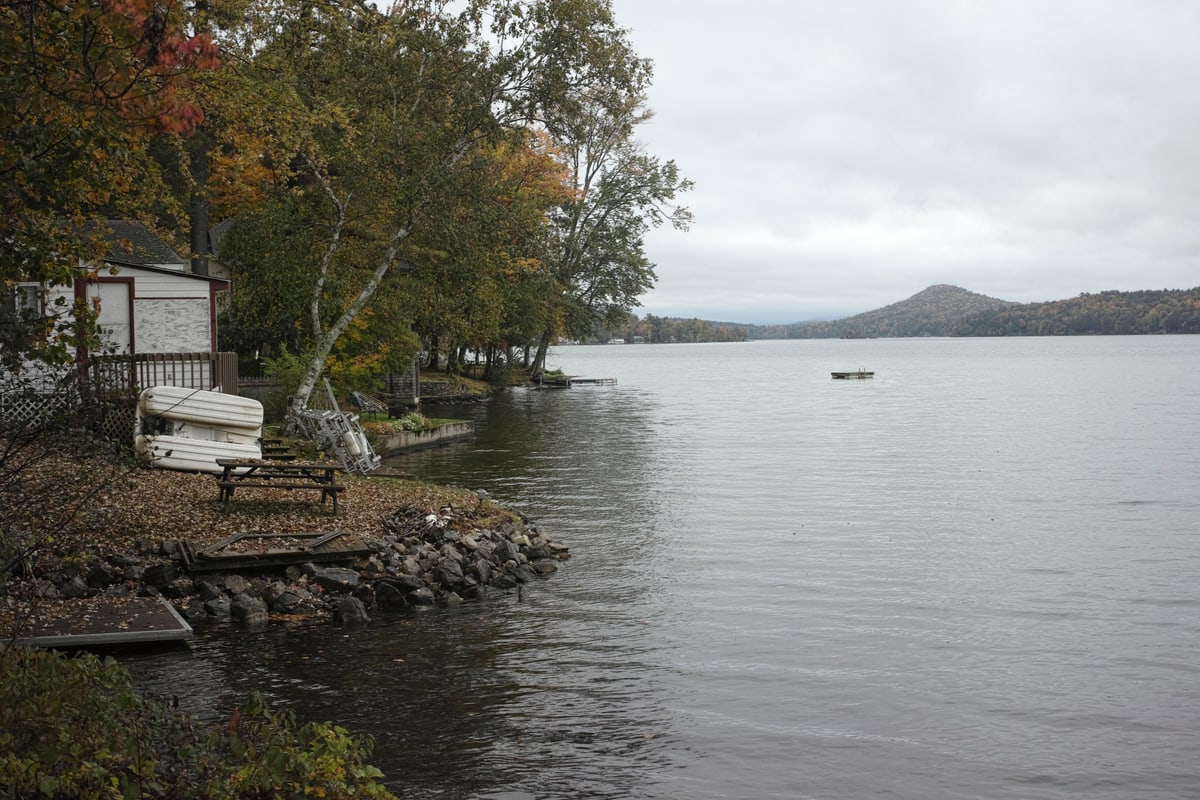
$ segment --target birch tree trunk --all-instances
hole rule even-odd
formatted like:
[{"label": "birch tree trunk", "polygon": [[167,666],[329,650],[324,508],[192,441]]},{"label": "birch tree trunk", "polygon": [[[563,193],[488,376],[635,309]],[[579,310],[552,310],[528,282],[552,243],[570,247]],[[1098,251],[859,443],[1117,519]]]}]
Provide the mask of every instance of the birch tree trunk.
[{"label": "birch tree trunk", "polygon": [[295,428],[294,420],[297,412],[304,409],[324,369],[325,362],[336,342],[348,326],[367,305],[389,270],[395,266],[400,246],[411,233],[411,229],[406,228],[397,232],[393,237],[385,254],[355,299],[332,326],[317,337],[301,382],[295,394],[290,399],[287,415],[289,428]]}]

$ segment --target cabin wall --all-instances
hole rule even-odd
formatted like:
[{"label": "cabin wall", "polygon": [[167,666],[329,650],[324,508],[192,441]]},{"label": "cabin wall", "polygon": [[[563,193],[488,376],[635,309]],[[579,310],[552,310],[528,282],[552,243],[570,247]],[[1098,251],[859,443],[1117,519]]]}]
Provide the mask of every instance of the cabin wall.
[{"label": "cabin wall", "polygon": [[209,292],[208,282],[166,274],[138,270],[136,267],[122,267],[117,277],[134,277],[136,282],[136,296],[139,300],[191,298],[207,300]]},{"label": "cabin wall", "polygon": [[141,279],[136,284],[136,297],[134,307],[136,353],[191,352],[211,350],[212,333],[210,325],[210,309],[206,286],[204,298],[145,299],[141,295]]},{"label": "cabin wall", "polygon": [[[197,280],[188,273],[165,274],[123,265],[116,274],[102,273],[95,282],[79,283],[79,292],[90,302],[101,301],[100,323],[105,332],[104,337],[108,352],[144,354],[213,352],[216,348],[216,305],[220,287],[207,280]],[[59,316],[60,324],[70,322],[77,287],[56,285],[47,288],[46,311]],[[103,355],[98,349],[94,355]]]}]

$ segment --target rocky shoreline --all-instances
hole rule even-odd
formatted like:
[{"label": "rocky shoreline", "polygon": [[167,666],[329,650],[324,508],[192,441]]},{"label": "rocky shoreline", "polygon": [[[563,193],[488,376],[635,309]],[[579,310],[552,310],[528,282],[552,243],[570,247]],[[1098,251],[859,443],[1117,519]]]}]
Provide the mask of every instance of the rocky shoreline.
[{"label": "rocky shoreline", "polygon": [[285,567],[242,567],[226,571],[189,571],[180,542],[138,543],[134,552],[121,551],[66,561],[51,573],[8,583],[5,616],[35,619],[38,600],[86,602],[126,597],[165,597],[191,625],[229,622],[252,629],[273,623],[294,624],[333,623],[346,626],[366,625],[377,611],[399,611],[458,604],[502,594],[521,593],[522,587],[555,572],[570,555],[568,548],[541,533],[533,522],[517,512],[496,513],[497,505],[481,491],[475,506],[444,506],[434,514],[416,505],[405,505],[383,516],[379,535],[355,534],[359,555],[346,563],[330,564],[299,560]]}]

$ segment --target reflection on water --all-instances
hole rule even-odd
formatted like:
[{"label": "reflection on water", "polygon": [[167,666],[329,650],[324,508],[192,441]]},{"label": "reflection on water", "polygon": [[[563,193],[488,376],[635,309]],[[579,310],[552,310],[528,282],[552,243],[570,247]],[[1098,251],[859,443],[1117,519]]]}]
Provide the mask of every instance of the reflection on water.
[{"label": "reflection on water", "polygon": [[391,788],[406,797],[467,797],[501,788],[537,784],[537,796],[637,796],[641,786],[663,763],[671,725],[652,688],[664,665],[655,662],[636,631],[605,626],[605,637],[598,637],[595,621],[582,620],[573,637],[562,635],[571,627],[545,621],[551,610],[534,601],[507,601],[499,608],[487,604],[377,618],[368,629],[349,633],[326,625],[298,632],[204,632],[192,647],[166,653],[131,655],[124,659],[144,687],[180,695],[183,707],[205,721],[220,722],[247,691],[260,690],[275,704],[293,707],[303,719],[328,720],[376,738],[372,762],[385,768]]},{"label": "reflection on water", "polygon": [[[218,720],[248,690],[257,689],[309,719],[329,719],[377,739],[375,757],[394,790],[409,798],[745,797],[1104,798],[1200,796],[1197,768],[1200,602],[1195,595],[1200,419],[1199,337],[1147,337],[1064,340],[885,340],[562,349],[551,359],[575,374],[618,378],[618,386],[510,392],[484,405],[425,411],[476,420],[476,441],[394,458],[393,465],[431,480],[485,490],[529,514],[575,557],[524,593],[464,607],[378,617],[366,629],[204,633],[188,650],[130,659],[141,683],[175,693],[199,715]],[[862,365],[877,372],[871,381],[832,382],[828,372]]]},{"label": "reflection on water", "polygon": [[[536,515],[537,524],[571,546],[574,556],[556,575],[521,593],[459,608],[378,616],[367,628],[349,633],[328,626],[258,632],[203,631],[189,652],[138,658],[130,662],[145,685],[171,688],[195,715],[219,720],[246,691],[261,690],[275,703],[291,706],[305,719],[328,719],[376,739],[372,761],[386,770],[391,788],[410,798],[497,796],[521,786],[536,787],[534,797],[636,797],[664,766],[671,741],[671,718],[654,687],[670,669],[667,655],[647,624],[655,586],[648,578],[659,560],[654,525],[627,526],[625,519],[652,519],[655,507],[638,466],[653,456],[654,438],[644,411],[604,403],[614,399],[518,390],[487,405],[427,412],[441,416],[479,415],[476,441],[406,456],[398,466],[428,479],[487,490]],[[560,528],[563,523],[597,531],[593,541],[574,540]],[[454,463],[447,473],[432,468]]]}]

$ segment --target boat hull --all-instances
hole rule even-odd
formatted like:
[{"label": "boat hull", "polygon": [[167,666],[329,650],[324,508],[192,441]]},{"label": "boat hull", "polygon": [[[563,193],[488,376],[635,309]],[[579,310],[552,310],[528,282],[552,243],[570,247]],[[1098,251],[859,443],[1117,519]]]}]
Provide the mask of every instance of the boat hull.
[{"label": "boat hull", "polygon": [[142,417],[160,417],[207,427],[260,431],[263,423],[263,406],[258,401],[236,395],[170,386],[155,386],[143,390],[139,396],[138,409]]},{"label": "boat hull", "polygon": [[151,435],[138,434],[134,440],[135,450],[149,461],[155,467],[192,472],[221,473],[223,468],[216,463],[220,458],[237,458],[256,459],[261,458],[261,449],[257,443],[253,444],[161,434]]}]

